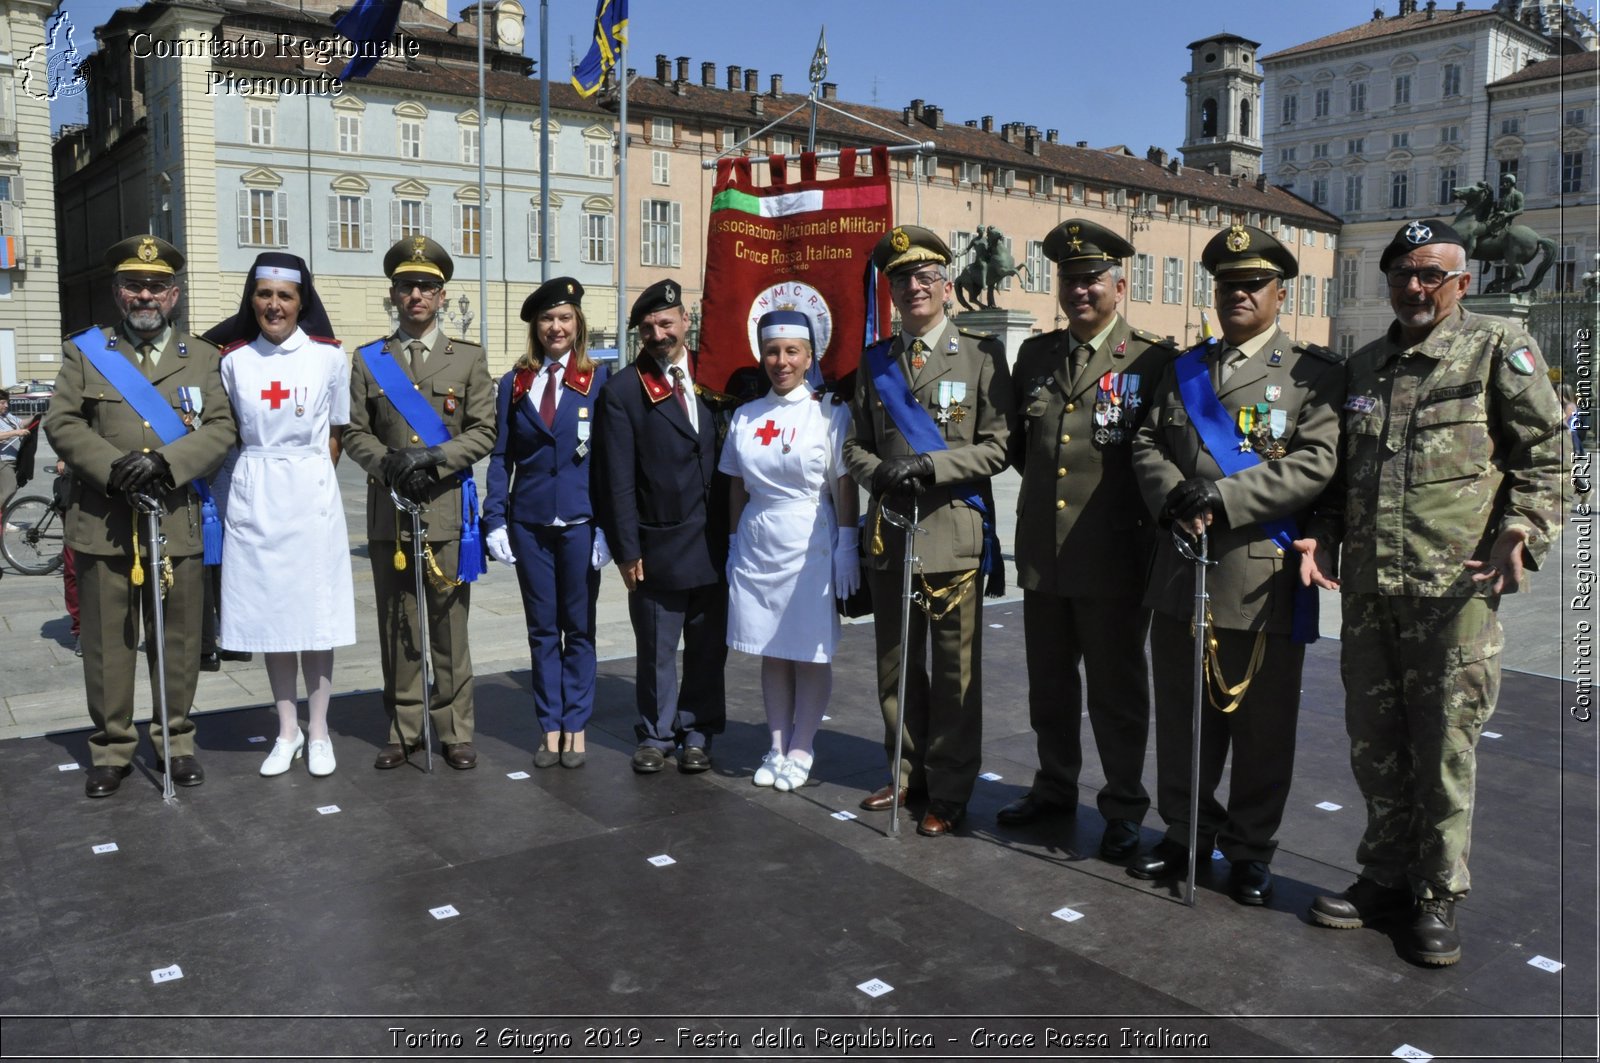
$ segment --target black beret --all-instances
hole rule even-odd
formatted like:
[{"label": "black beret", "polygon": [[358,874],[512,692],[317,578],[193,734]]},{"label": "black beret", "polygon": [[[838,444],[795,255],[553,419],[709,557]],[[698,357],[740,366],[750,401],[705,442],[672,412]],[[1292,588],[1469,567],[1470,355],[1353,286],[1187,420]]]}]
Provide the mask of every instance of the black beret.
[{"label": "black beret", "polygon": [[1298,273],[1298,262],[1292,253],[1280,242],[1262,230],[1253,226],[1235,224],[1228,229],[1219,233],[1210,240],[1202,251],[1202,264],[1214,277],[1224,272],[1252,271],[1277,273],[1284,279],[1294,278]]},{"label": "black beret", "polygon": [[1452,244],[1466,249],[1466,243],[1459,233],[1444,221],[1436,219],[1406,222],[1382,252],[1380,259],[1380,270],[1386,272],[1392,261],[1419,247],[1431,244]]},{"label": "black beret", "polygon": [[670,278],[655,283],[644,289],[632,305],[629,316],[629,328],[636,328],[645,316],[661,310],[682,306],[682,289],[678,282]]},{"label": "black beret", "polygon": [[558,277],[547,281],[527,297],[522,306],[520,315],[523,322],[532,322],[543,312],[556,306],[568,304],[581,307],[581,300],[584,293],[583,285],[572,277]]},{"label": "black beret", "polygon": [[946,243],[934,232],[921,226],[905,225],[895,227],[876,244],[871,256],[872,261],[882,273],[886,274],[902,268],[926,264],[947,265],[955,258]]},{"label": "black beret", "polygon": [[1133,255],[1136,251],[1132,244],[1109,229],[1084,219],[1071,218],[1059,224],[1047,234],[1043,242],[1043,252],[1046,257],[1062,267],[1064,272],[1087,273],[1108,268]]}]

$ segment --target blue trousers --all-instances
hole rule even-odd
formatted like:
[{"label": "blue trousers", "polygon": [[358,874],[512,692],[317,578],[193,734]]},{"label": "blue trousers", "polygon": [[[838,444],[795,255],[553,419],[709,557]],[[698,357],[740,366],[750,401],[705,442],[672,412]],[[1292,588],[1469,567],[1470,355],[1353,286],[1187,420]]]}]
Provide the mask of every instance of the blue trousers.
[{"label": "blue trousers", "polygon": [[532,661],[532,695],[541,733],[582,731],[593,712],[596,679],[595,610],[601,576],[590,564],[594,535],[591,522],[549,527],[511,521],[507,528],[523,602]]}]

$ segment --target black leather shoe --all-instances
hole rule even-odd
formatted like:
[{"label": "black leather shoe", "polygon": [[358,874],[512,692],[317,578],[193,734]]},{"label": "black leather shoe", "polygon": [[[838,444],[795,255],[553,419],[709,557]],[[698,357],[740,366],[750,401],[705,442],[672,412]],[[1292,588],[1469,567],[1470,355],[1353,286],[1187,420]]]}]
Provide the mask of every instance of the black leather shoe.
[{"label": "black leather shoe", "polygon": [[245,651],[235,651],[223,649],[218,652],[219,658],[224,661],[245,662],[253,661],[253,653]]},{"label": "black leather shoe", "polygon": [[221,670],[221,658],[217,652],[210,652],[202,654],[200,662],[200,667],[202,671],[213,672]]},{"label": "black leather shoe", "polygon": [[1146,880],[1181,877],[1187,875],[1188,849],[1168,839],[1164,839],[1150,850],[1135,857],[1128,867],[1128,873],[1134,877]]},{"label": "black leather shoe", "polygon": [[[171,777],[175,786],[191,787],[201,785],[204,781],[204,772],[195,756],[191,755],[178,755],[171,758]],[[156,769],[159,774],[166,771],[164,761],[156,760]]]},{"label": "black leather shoe", "polygon": [[1002,807],[996,814],[996,822],[1005,826],[1020,826],[1032,823],[1042,819],[1073,814],[1076,809],[1076,804],[1062,804],[1043,800],[1030,792]]},{"label": "black leather shoe", "polygon": [[649,774],[661,771],[665,763],[665,753],[654,746],[640,745],[632,756],[632,770],[639,774]]},{"label": "black leather shoe", "polygon": [[97,798],[109,796],[118,790],[123,779],[132,772],[132,765],[123,765],[119,767],[98,765],[90,768],[87,774],[85,789],[86,797]]},{"label": "black leather shoe", "polygon": [[1355,883],[1338,896],[1319,896],[1312,903],[1309,913],[1311,921],[1320,926],[1335,929],[1356,929],[1395,919],[1409,913],[1415,904],[1410,890],[1385,887],[1365,878],[1358,878]]},{"label": "black leather shoe", "polygon": [[965,805],[942,801],[933,801],[917,825],[917,834],[929,837],[939,837],[952,833],[964,817]]},{"label": "black leather shoe", "polygon": [[1109,861],[1120,861],[1126,859],[1136,851],[1140,838],[1139,824],[1125,819],[1112,819],[1108,823],[1101,841],[1099,851],[1102,858]]},{"label": "black leather shoe", "polygon": [[1412,958],[1422,964],[1430,966],[1449,966],[1459,961],[1461,954],[1460,938],[1456,926],[1454,900],[1440,898],[1419,898],[1416,902],[1415,914],[1410,929],[1409,943]]},{"label": "black leather shoe", "polygon": [[705,772],[712,767],[712,762],[707,750],[701,747],[685,746],[678,757],[678,767],[680,772],[688,774]]},{"label": "black leather shoe", "polygon": [[1231,864],[1229,880],[1230,893],[1238,903],[1250,906],[1265,905],[1272,895],[1273,883],[1269,865],[1262,861],[1250,860]]}]

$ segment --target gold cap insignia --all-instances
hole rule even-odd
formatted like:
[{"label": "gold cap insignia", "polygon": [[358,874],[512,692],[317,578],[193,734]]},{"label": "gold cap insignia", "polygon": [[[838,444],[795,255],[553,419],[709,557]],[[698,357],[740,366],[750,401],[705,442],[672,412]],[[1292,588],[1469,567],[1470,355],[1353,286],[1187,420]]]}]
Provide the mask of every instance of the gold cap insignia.
[{"label": "gold cap insignia", "polygon": [[136,253],[141,262],[153,263],[159,260],[159,251],[154,239],[150,237],[146,237],[141,240]]},{"label": "gold cap insignia", "polygon": [[1242,225],[1235,223],[1231,228],[1225,240],[1225,245],[1229,251],[1236,253],[1243,252],[1249,248],[1251,242],[1250,235],[1244,229]]},{"label": "gold cap insignia", "polygon": [[412,261],[427,261],[426,246],[426,238],[418,236],[413,238],[413,242]]},{"label": "gold cap insignia", "polygon": [[909,249],[910,245],[910,239],[901,227],[897,227],[892,230],[891,237],[891,246],[897,252],[903,252]]},{"label": "gold cap insignia", "polygon": [[566,286],[566,291],[568,295],[574,294],[575,290],[575,285],[570,282]]}]

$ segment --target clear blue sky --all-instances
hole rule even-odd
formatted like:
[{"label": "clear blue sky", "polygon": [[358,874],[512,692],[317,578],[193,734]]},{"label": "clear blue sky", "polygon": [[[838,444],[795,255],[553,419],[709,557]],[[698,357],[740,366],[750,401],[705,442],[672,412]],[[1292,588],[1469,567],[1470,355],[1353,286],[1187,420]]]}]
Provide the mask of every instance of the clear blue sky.
[{"label": "clear blue sky", "polygon": [[[701,61],[717,62],[721,82],[728,63],[759,69],[764,90],[772,73],[782,73],[786,91],[806,91],[808,67],[819,30],[825,25],[831,60],[827,79],[838,83],[841,99],[898,108],[917,97],[945,108],[947,122],[993,115],[998,123],[1016,121],[1060,130],[1063,141],[1085,140],[1097,147],[1123,142],[1141,154],[1149,144],[1176,149],[1183,139],[1184,75],[1190,62],[1186,44],[1222,30],[1260,41],[1263,55],[1370,19],[1377,0],[1126,0],[1106,4],[1089,0],[811,0],[804,4],[768,4],[743,0],[631,0],[630,66],[650,77],[656,53],[691,57],[691,79],[698,81]],[[550,77],[570,78],[572,56],[585,53],[593,20],[594,0],[550,0]],[[122,4],[115,0],[63,0],[84,53],[93,48],[93,29]],[[539,0],[521,0],[528,12],[527,51],[537,59]],[[1387,14],[1395,11],[1399,0],[1380,0]],[[453,0],[452,11],[459,11],[468,0]],[[1489,0],[1472,0],[1471,7],[1487,7]],[[60,112],[56,121],[79,119]]]}]

